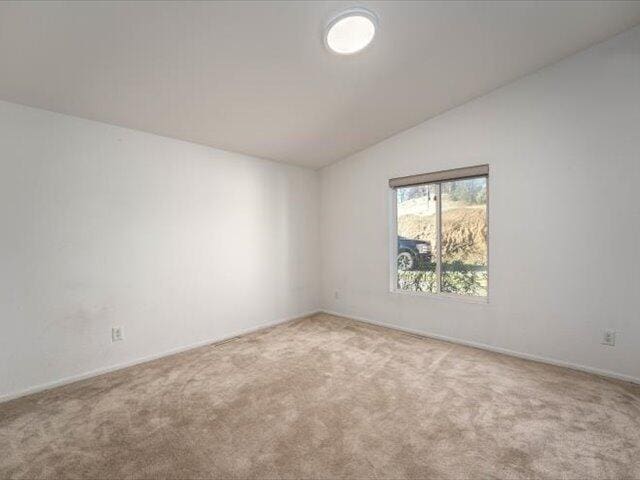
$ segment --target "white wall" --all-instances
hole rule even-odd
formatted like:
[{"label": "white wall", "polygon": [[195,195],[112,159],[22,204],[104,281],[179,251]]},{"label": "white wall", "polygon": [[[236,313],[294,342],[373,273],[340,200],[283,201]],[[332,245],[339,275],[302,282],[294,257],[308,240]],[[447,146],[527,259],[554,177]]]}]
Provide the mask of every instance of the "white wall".
[{"label": "white wall", "polygon": [[[258,159],[130,130],[2,102],[0,104],[0,398],[56,381],[131,362],[204,341],[213,340],[280,319],[297,316],[318,309],[319,278],[318,247],[319,186],[317,172]],[[125,341],[111,344],[111,326],[123,326]]]},{"label": "white wall", "polygon": [[[400,134],[321,171],[321,230],[323,253],[323,306],[328,310],[414,330],[482,344],[612,373],[640,380],[640,34],[639,27]],[[388,178],[485,163],[490,164],[490,302],[484,305],[389,293]],[[615,348],[599,345],[605,328],[619,331]]]}]

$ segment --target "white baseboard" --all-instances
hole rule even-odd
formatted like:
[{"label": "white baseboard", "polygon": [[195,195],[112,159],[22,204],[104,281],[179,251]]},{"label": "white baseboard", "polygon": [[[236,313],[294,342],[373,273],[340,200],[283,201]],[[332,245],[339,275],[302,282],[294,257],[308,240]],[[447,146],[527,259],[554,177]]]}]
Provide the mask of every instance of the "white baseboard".
[{"label": "white baseboard", "polygon": [[114,365],[67,377],[6,394],[0,395],[0,403],[28,395],[79,381],[179,353],[203,346],[222,342],[243,335],[284,323],[311,316],[319,313],[323,313],[355,320],[416,335],[486,350],[525,359],[567,368],[581,371],[615,379],[640,384],[640,378],[614,372],[546,357],[521,352],[485,344],[398,326],[366,318],[323,309],[269,322],[199,342]]},{"label": "white baseboard", "polygon": [[614,379],[640,384],[640,378],[607,370],[600,369],[556,359],[516,351],[491,345],[461,339],[398,326],[361,317],[323,309],[322,312],[328,314],[400,331],[420,336],[472,347],[520,358],[580,371]]},{"label": "white baseboard", "polygon": [[233,338],[284,323],[311,316],[320,313],[320,309],[309,312],[265,323],[252,327],[240,330],[214,338],[175,348],[156,354],[138,358],[133,360],[101,368],[49,382],[6,394],[0,395],[0,403],[68,384],[147,362],[186,351],[203,346],[224,342]]}]

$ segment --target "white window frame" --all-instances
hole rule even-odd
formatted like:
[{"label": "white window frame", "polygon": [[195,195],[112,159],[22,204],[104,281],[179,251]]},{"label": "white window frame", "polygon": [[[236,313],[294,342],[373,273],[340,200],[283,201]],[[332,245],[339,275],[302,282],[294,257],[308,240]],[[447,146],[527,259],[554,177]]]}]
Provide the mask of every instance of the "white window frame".
[{"label": "white window frame", "polygon": [[[398,294],[423,297],[454,300],[472,303],[488,304],[490,296],[490,230],[489,220],[490,202],[490,178],[488,174],[466,177],[452,178],[430,182],[418,183],[411,186],[432,185],[437,185],[436,223],[437,245],[436,252],[437,256],[436,263],[436,272],[437,292],[421,292],[398,289],[398,274],[397,267],[398,245],[397,220],[397,188],[403,187],[389,187],[389,235],[390,253],[389,264],[390,292]],[[467,295],[445,292],[441,292],[441,243],[440,239],[441,225],[441,200],[440,196],[441,184],[451,181],[485,177],[487,186],[486,214],[487,234],[487,296],[479,296]]]}]

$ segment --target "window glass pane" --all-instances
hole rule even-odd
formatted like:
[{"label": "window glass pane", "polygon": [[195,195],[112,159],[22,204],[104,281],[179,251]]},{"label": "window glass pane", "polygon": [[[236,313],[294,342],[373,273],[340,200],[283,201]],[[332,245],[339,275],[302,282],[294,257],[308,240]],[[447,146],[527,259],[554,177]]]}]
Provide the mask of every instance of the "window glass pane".
[{"label": "window glass pane", "polygon": [[441,292],[477,296],[486,296],[488,276],[487,269],[487,177],[476,178],[446,182],[442,183],[441,239],[442,243]]},{"label": "window glass pane", "polygon": [[437,227],[436,216],[436,201],[438,185],[421,185],[397,189],[397,251],[398,255],[396,260],[397,270],[397,288],[401,290],[410,291],[437,293],[436,256],[436,231]]}]

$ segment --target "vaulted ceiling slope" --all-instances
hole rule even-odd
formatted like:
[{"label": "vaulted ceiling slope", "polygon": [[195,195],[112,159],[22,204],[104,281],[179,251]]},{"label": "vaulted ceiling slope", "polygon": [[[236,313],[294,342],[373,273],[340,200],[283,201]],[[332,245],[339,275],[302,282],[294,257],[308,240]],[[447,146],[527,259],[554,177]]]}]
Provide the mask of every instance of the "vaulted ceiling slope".
[{"label": "vaulted ceiling slope", "polygon": [[364,1],[357,4],[378,13],[381,28],[371,46],[359,55],[344,57],[329,53],[321,41],[324,24],[335,14],[355,3],[341,1],[251,2],[0,2],[0,99],[110,123],[252,155],[315,168],[324,166],[532,71],[640,23],[640,2],[436,2]]}]

